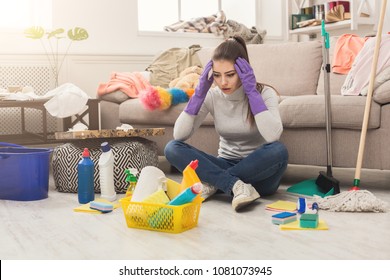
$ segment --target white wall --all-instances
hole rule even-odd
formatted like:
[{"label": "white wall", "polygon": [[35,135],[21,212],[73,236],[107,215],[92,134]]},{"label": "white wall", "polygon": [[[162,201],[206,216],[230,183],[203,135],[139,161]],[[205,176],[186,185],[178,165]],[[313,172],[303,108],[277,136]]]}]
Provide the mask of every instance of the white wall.
[{"label": "white wall", "polygon": [[[210,46],[215,46],[221,39],[211,34],[207,34],[201,37],[190,34],[165,34],[166,37],[141,34],[138,34],[137,27],[137,0],[67,0],[53,0],[53,28],[63,27],[67,30],[76,26],[84,27],[90,35],[88,41],[76,42],[70,51],[74,53],[97,54],[155,54],[160,51],[172,47],[187,47],[193,44],[199,44],[205,47]],[[26,38],[22,34],[3,34],[1,41],[1,53],[28,53],[41,52],[42,50],[38,41],[34,41]]]},{"label": "white wall", "polygon": [[[91,36],[87,41],[76,42],[70,51],[79,54],[155,54],[162,50],[172,47],[187,47],[193,44],[199,44],[204,47],[217,45],[222,39],[210,34],[202,34],[154,33],[150,34],[144,33],[139,34],[137,28],[137,0],[66,0],[53,0],[53,11],[54,27],[63,27],[67,29],[79,26],[86,28]],[[283,41],[285,37],[285,1],[293,0],[259,0],[257,13],[260,17],[257,28],[267,29],[268,41]],[[26,38],[21,34],[6,34],[0,36],[1,53],[41,53],[42,49],[38,41],[34,41]],[[390,4],[388,4],[384,27],[384,32],[390,32]],[[374,1],[382,2],[377,0],[367,0]]]}]

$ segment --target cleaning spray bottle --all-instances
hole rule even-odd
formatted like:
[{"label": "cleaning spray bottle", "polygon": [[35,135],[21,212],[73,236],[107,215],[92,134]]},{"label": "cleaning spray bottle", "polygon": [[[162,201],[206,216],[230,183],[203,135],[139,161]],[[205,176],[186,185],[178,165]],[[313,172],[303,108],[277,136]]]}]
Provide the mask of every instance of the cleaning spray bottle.
[{"label": "cleaning spray bottle", "polygon": [[201,191],[202,187],[202,184],[199,182],[197,182],[192,185],[192,186],[185,189],[178,195],[167,204],[170,205],[181,205],[192,202],[197,196]]},{"label": "cleaning spray bottle", "polygon": [[131,196],[133,193],[135,189],[137,183],[137,179],[136,175],[138,174],[138,170],[135,168],[130,168],[125,170],[126,178],[126,182],[130,183],[126,192],[125,197]]},{"label": "cleaning spray bottle", "polygon": [[82,160],[78,164],[77,168],[78,174],[78,200],[80,204],[85,204],[90,202],[94,200],[94,164],[90,157],[90,154],[88,148],[84,148],[82,155]]}]

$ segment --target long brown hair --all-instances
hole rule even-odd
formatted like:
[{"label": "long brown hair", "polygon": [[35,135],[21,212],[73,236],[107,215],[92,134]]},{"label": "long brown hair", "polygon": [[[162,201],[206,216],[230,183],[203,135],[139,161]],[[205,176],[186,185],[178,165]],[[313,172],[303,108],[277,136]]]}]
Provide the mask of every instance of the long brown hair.
[{"label": "long brown hair", "polygon": [[[249,57],[247,49],[246,44],[242,37],[236,35],[231,37],[227,39],[218,46],[214,51],[212,58],[213,61],[220,60],[225,60],[235,63],[237,58],[241,57],[249,62]],[[261,94],[265,86],[273,87],[266,84],[257,82],[257,91]],[[247,118],[252,126],[254,122],[254,117],[249,107],[248,110]]]}]

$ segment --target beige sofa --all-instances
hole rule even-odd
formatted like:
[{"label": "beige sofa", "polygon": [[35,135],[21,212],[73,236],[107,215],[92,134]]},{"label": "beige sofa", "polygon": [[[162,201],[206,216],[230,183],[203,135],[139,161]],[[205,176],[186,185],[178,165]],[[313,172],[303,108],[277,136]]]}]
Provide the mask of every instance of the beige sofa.
[{"label": "beige sofa", "polygon": [[[251,64],[259,81],[272,85],[278,90],[281,96],[280,109],[284,130],[281,141],[285,143],[289,151],[289,164],[326,166],[326,147],[324,81],[322,67],[322,41],[311,41],[309,42],[293,42],[277,44],[248,45]],[[355,168],[356,164],[366,97],[358,96],[340,96],[340,89],[346,76],[331,73],[330,79],[332,98],[332,123],[333,167]],[[172,137],[173,126],[176,119],[186,104],[176,105],[165,111],[146,111],[137,99],[130,99],[123,93],[104,95],[101,104],[102,128],[114,128],[122,123],[130,124],[135,127],[163,127],[167,130],[165,136],[152,137],[159,147],[159,154],[163,155],[164,146]],[[390,81],[386,81],[374,91],[366,141],[363,168],[390,170]],[[211,153],[216,153],[218,146],[218,138],[215,132],[212,119],[210,116],[188,142]],[[207,62],[211,55],[212,49],[203,49],[197,53],[202,63]],[[332,61],[333,49],[337,38],[331,38],[330,61]]]}]

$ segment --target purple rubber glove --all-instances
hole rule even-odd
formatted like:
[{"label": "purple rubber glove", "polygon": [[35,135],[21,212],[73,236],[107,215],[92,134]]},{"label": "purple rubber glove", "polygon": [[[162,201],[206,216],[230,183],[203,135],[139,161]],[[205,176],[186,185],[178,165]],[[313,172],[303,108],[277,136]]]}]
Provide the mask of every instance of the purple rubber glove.
[{"label": "purple rubber glove", "polygon": [[248,62],[243,58],[239,57],[236,61],[235,68],[242,83],[243,88],[248,98],[251,111],[255,115],[268,109],[267,108],[261,95],[257,89],[257,82],[252,68]]},{"label": "purple rubber glove", "polygon": [[191,115],[197,115],[204,101],[208,91],[210,88],[213,82],[213,78],[212,74],[209,78],[209,74],[213,64],[212,60],[210,60],[206,65],[204,69],[204,70],[200,76],[198,85],[197,86],[194,93],[190,99],[184,111]]}]

